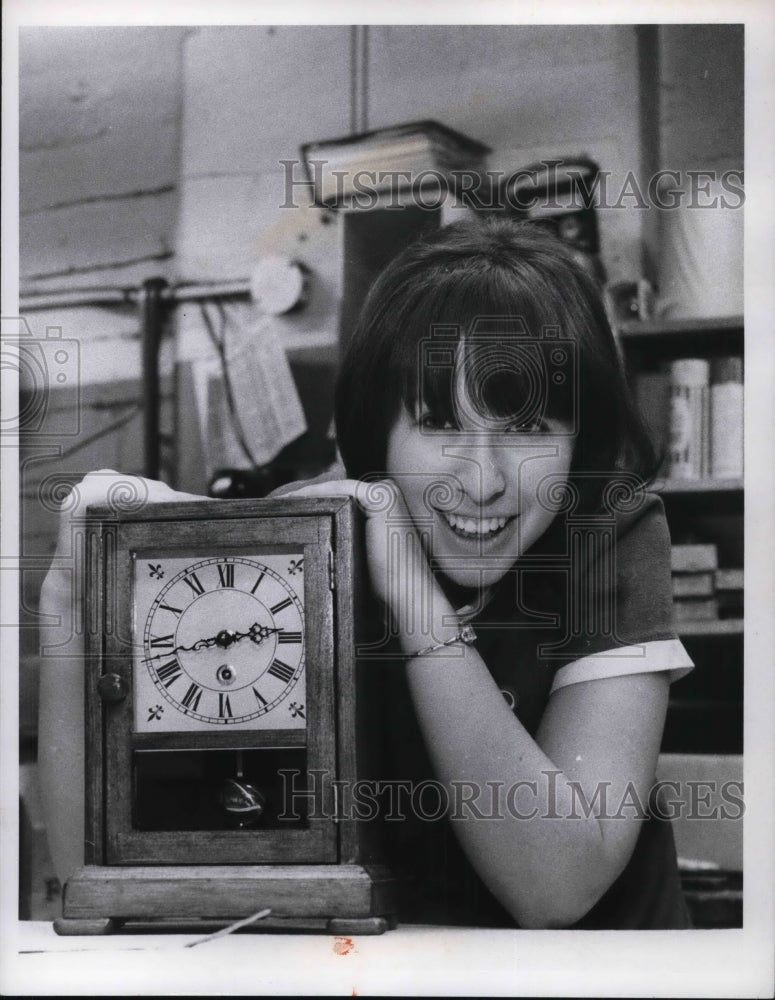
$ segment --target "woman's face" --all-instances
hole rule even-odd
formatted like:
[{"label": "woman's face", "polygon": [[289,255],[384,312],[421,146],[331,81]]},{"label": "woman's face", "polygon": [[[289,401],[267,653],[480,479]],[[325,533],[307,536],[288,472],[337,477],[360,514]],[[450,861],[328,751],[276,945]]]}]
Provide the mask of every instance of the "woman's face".
[{"label": "woman's face", "polygon": [[546,498],[567,481],[575,441],[568,424],[550,418],[519,429],[507,420],[482,416],[463,406],[458,413],[459,429],[448,426],[438,427],[427,412],[408,413],[403,407],[388,439],[387,472],[400,488],[433,567],[459,587],[480,589],[495,584],[544,533],[557,513]]}]

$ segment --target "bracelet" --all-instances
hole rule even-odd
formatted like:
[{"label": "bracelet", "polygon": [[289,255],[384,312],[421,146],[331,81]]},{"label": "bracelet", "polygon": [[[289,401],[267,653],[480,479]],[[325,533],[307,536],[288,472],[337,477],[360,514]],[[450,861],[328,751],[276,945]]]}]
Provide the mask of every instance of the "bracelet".
[{"label": "bracelet", "polygon": [[471,645],[475,642],[477,637],[473,627],[469,626],[465,626],[454,636],[447,640],[406,655],[404,659],[416,658],[433,652],[444,647],[460,642],[466,645]]}]

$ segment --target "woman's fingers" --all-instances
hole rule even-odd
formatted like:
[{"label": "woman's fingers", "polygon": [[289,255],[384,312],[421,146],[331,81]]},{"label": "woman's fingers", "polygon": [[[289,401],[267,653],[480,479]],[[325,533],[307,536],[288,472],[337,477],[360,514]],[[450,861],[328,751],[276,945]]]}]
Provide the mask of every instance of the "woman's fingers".
[{"label": "woman's fingers", "polygon": [[282,495],[279,499],[283,500],[289,497],[325,497],[348,496],[355,497],[359,483],[355,480],[344,479],[346,480],[334,480],[323,483],[319,483],[298,488]]},{"label": "woman's fingers", "polygon": [[58,550],[68,546],[73,522],[83,520],[89,506],[108,506],[117,513],[128,513],[140,510],[149,503],[156,502],[186,501],[204,499],[196,495],[176,491],[163,482],[118,472],[111,469],[101,469],[89,473],[79,482],[73,485],[62,501],[59,516],[59,539]]},{"label": "woman's fingers", "polygon": [[399,489],[393,481],[385,478],[364,481],[348,479],[331,481],[303,487],[283,495],[282,499],[289,497],[314,497],[349,496],[356,500],[364,512],[369,515],[396,513],[403,510],[403,498]]},{"label": "woman's fingers", "polygon": [[41,609],[44,615],[56,604],[57,614],[51,613],[52,622],[61,617],[62,606],[72,607],[77,614],[82,588],[73,586],[75,571],[74,536],[83,530],[87,509],[92,506],[108,506],[118,513],[140,510],[147,504],[153,502],[187,501],[201,499],[195,495],[173,490],[164,483],[118,472],[111,469],[103,469],[88,473],[80,482],[74,484],[62,500],[59,513],[59,526],[56,552],[50,568],[43,582],[41,593]]},{"label": "woman's fingers", "polygon": [[394,481],[385,478],[360,481],[349,479],[317,484],[303,488],[285,495],[303,497],[352,496],[366,515],[365,536],[371,583],[376,596],[389,607],[396,618],[411,617],[415,609],[406,606],[406,593],[413,592],[411,587],[427,574],[428,566],[400,489]]},{"label": "woman's fingers", "polygon": [[110,469],[103,469],[88,473],[80,482],[73,486],[69,496],[65,498],[62,507],[62,513],[84,513],[88,506],[97,505],[105,505],[113,507],[117,512],[141,509],[147,503],[202,499],[192,494],[176,491],[163,482],[117,472]]}]

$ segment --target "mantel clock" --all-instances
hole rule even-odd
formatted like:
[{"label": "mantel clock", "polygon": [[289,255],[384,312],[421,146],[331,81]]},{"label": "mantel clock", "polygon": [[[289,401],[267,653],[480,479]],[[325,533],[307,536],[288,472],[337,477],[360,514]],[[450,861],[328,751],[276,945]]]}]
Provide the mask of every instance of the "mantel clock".
[{"label": "mantel clock", "polygon": [[370,826],[341,813],[338,790],[369,775],[378,698],[371,687],[379,672],[356,669],[356,629],[365,595],[358,512],[349,497],[149,504],[135,513],[90,507],[87,528],[86,630],[87,642],[86,863],[66,883],[60,933],[106,933],[129,921],[234,921],[269,908],[266,926],[322,926],[336,932],[379,933],[393,922],[393,886],[388,870],[381,865]]}]

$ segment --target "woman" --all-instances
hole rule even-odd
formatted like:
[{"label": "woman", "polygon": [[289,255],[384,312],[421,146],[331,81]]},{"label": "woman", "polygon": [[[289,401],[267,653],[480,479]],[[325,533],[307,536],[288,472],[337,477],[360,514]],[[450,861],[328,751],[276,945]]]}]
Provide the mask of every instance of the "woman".
[{"label": "woman", "polygon": [[[411,807],[402,822],[389,827],[394,865],[407,877],[403,918],[524,927],[687,927],[671,833],[652,794],[670,683],[692,667],[672,628],[668,534],[661,502],[640,489],[654,471],[654,452],[629,400],[609,325],[595,287],[562,244],[531,226],[497,222],[449,227],[407,249],[391,263],[372,289],[344,354],[337,392],[336,433],[347,477],[294,488],[291,494],[356,496],[366,512],[366,544],[372,587],[384,610],[384,629],[371,668],[389,672],[392,778],[409,790]],[[64,726],[55,716],[67,698],[73,748],[81,708],[60,675],[46,668],[41,693],[43,770],[52,802],[63,787]],[[450,817],[431,823],[416,790],[433,781]],[[45,604],[63,610],[67,583],[54,571],[44,587]],[[86,477],[79,503],[96,502],[105,492],[98,477]],[[146,484],[151,499],[181,498],[159,484]],[[83,685],[74,665],[72,690]]]}]

